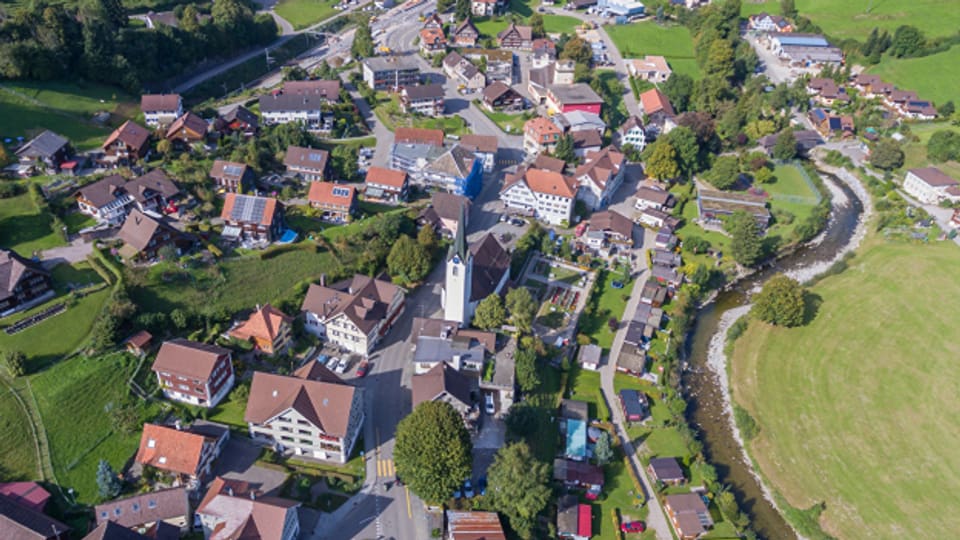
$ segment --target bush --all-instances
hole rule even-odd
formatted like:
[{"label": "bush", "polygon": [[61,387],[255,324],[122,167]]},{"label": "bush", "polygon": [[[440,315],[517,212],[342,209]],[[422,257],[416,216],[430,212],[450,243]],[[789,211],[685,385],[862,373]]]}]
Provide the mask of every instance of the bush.
[{"label": "bush", "polygon": [[755,438],[759,433],[759,427],[756,422],[746,410],[738,405],[734,404],[734,419],[744,441],[749,441]]}]

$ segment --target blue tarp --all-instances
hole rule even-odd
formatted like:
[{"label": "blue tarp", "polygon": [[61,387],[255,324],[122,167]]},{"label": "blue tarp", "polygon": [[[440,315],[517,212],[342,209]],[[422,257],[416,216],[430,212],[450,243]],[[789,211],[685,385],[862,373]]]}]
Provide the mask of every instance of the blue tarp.
[{"label": "blue tarp", "polygon": [[587,423],[581,420],[567,419],[566,445],[565,456],[570,459],[578,460],[578,461],[586,459],[587,451]]}]

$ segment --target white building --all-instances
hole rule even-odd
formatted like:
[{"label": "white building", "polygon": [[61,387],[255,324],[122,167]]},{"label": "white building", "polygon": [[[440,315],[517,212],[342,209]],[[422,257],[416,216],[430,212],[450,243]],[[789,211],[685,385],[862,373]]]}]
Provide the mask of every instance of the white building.
[{"label": "white building", "polygon": [[617,132],[618,138],[618,144],[621,149],[628,144],[638,151],[643,151],[646,145],[646,137],[645,128],[641,119],[637,116],[631,115]]},{"label": "white building", "polygon": [[589,210],[594,211],[606,207],[610,202],[613,195],[621,185],[625,176],[626,166],[625,156],[609,146],[601,150],[585,153],[585,163],[577,167],[574,176],[579,187],[577,194],[577,199],[583,201]]},{"label": "white building", "polygon": [[[479,303],[490,294],[500,294],[509,276],[511,255],[505,251],[492,234],[487,234],[478,242],[468,248],[466,240],[466,227],[458,227],[454,243],[447,258],[445,283],[441,298],[444,311],[444,319],[458,322],[464,326],[469,324]],[[461,207],[461,224],[465,219],[465,210]]]},{"label": "white building", "polygon": [[569,224],[577,194],[576,180],[558,172],[533,168],[528,168],[506,176],[500,194],[501,199],[507,207],[531,213],[536,218],[553,225]]},{"label": "white building", "polygon": [[263,125],[269,125],[291,123],[298,123],[309,129],[319,129],[322,125],[322,106],[329,101],[326,97],[313,94],[282,93],[275,95],[262,95],[259,99],[260,111]]},{"label": "white building", "polygon": [[947,175],[935,167],[927,167],[923,168],[912,169],[907,172],[903,185],[904,190],[919,201],[926,204],[937,204],[945,199],[953,201],[960,200],[960,188],[958,188],[958,181]]},{"label": "white building", "polygon": [[144,115],[144,120],[147,126],[154,128],[171,124],[184,113],[183,109],[181,96],[178,94],[147,94],[141,96],[141,109]]}]

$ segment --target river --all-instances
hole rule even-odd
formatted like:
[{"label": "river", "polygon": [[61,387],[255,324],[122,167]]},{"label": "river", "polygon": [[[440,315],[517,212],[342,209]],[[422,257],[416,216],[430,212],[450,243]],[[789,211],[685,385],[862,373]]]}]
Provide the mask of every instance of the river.
[{"label": "river", "polygon": [[865,227],[859,226],[865,210],[860,197],[866,198],[862,191],[855,192],[833,175],[820,173],[833,193],[833,213],[826,229],[816,241],[780,259],[773,265],[739,282],[729,289],[720,293],[714,301],[701,308],[684,349],[689,368],[682,377],[688,402],[688,421],[698,430],[707,458],[717,469],[719,481],[730,486],[742,509],[750,516],[753,528],[763,538],[774,540],[797,538],[796,534],[769,499],[765,497],[764,491],[745,456],[728,418],[725,382],[708,366],[711,340],[718,331],[722,315],[732,309],[746,304],[750,292],[757,289],[775,273],[784,272],[802,281],[826,269],[839,254],[857,243]]}]

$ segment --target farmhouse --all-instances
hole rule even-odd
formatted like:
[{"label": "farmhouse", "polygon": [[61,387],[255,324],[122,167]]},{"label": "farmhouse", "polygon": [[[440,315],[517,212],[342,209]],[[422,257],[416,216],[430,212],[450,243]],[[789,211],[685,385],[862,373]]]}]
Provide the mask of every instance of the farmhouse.
[{"label": "farmhouse", "polygon": [[140,261],[157,259],[160,248],[167,246],[173,246],[179,254],[178,243],[184,245],[189,244],[179,231],[162,219],[149,215],[134,208],[127,217],[117,236],[125,244],[118,252],[124,259]]},{"label": "farmhouse", "polygon": [[110,523],[129,529],[150,529],[154,528],[171,530],[176,537],[189,529],[190,508],[187,489],[183,487],[173,487],[131,496],[98,505],[93,509],[98,525]]},{"label": "farmhouse", "polygon": [[762,197],[752,195],[745,193],[724,192],[706,189],[699,187],[697,201],[700,223],[718,225],[722,224],[722,217],[731,215],[737,211],[743,211],[753,216],[762,230],[766,229],[772,216],[766,206],[766,200]]},{"label": "farmhouse", "polygon": [[346,223],[351,221],[356,209],[356,188],[351,185],[336,184],[328,182],[311,182],[308,194],[308,202],[311,207],[322,211],[322,220],[335,223]]},{"label": "farmhouse", "polygon": [[270,197],[262,197],[227,193],[220,219],[224,220],[224,226],[221,236],[225,239],[244,242],[256,243],[270,243],[279,237],[284,224],[284,207],[277,199]]},{"label": "farmhouse", "polygon": [[295,146],[288,146],[284,158],[284,163],[287,175],[308,182],[330,180],[329,154],[326,150]]},{"label": "farmhouse", "polygon": [[175,475],[181,484],[187,484],[192,491],[209,476],[212,470],[213,463],[220,454],[229,436],[229,429],[225,426],[213,424],[217,429],[208,430],[201,433],[193,430],[148,423],[144,425],[140,445],[134,461],[145,466],[150,466]]},{"label": "farmhouse", "polygon": [[268,303],[261,306],[259,304],[246,320],[240,322],[230,329],[228,333],[233,338],[251,343],[256,351],[270,356],[285,353],[289,346],[292,338],[292,330],[293,318],[285,314]]},{"label": "farmhouse", "polygon": [[148,127],[155,128],[168,125],[172,123],[184,113],[181,96],[178,94],[146,94],[141,96],[141,102],[140,107],[143,114],[145,122]]},{"label": "farmhouse", "polygon": [[957,180],[947,175],[935,167],[909,169],[904,179],[903,188],[908,194],[925,204],[937,204],[944,200],[956,201],[960,199],[960,188]]},{"label": "farmhouse", "polygon": [[206,494],[196,509],[196,514],[203,528],[203,537],[208,540],[229,540],[245,538],[252,533],[258,538],[284,540],[295,540],[300,535],[299,502],[275,497],[264,497],[246,482],[235,480],[228,480],[218,477],[210,485]]},{"label": "farmhouse", "polygon": [[445,51],[447,46],[447,39],[442,27],[441,28],[431,27],[425,27],[419,31],[419,45],[421,53],[428,54]]},{"label": "farmhouse", "polygon": [[231,350],[215,346],[177,338],[163,343],[152,367],[158,378],[158,384],[163,390],[165,397],[188,404],[208,408],[217,405],[234,385],[234,375]]},{"label": "farmhouse", "polygon": [[252,180],[253,172],[246,164],[237,162],[232,162],[221,160],[215,160],[212,165],[210,175],[218,189],[218,193],[241,193]]},{"label": "farmhouse", "polygon": [[372,166],[366,172],[364,184],[364,195],[367,200],[376,200],[389,203],[397,203],[405,200],[407,196],[409,187],[408,176],[405,172],[382,167]]},{"label": "farmhouse", "polygon": [[16,155],[20,164],[18,172],[21,176],[29,176],[35,172],[48,173],[55,173],[60,172],[61,168],[70,157],[72,153],[72,149],[67,139],[49,130],[45,130],[16,150]]},{"label": "farmhouse", "polygon": [[444,112],[444,90],[442,84],[425,84],[427,85],[408,86],[403,88],[400,92],[400,101],[403,112],[419,114],[432,117],[441,116]]},{"label": "farmhouse", "polygon": [[479,38],[479,31],[468,16],[459,24],[455,27],[451,35],[453,39],[453,45],[457,47],[475,47]]},{"label": "farmhouse", "polygon": [[532,27],[528,26],[519,26],[511,22],[507,28],[497,34],[498,46],[505,49],[511,49],[528,50],[532,49]]},{"label": "farmhouse", "polygon": [[39,264],[23,258],[13,250],[0,248],[0,316],[5,316],[37,304],[53,296],[52,284],[50,273]]},{"label": "farmhouse", "polygon": [[505,83],[500,81],[496,81],[484,88],[481,94],[481,98],[484,105],[490,110],[504,110],[511,111],[522,110],[524,105],[524,98],[516,91]]}]

